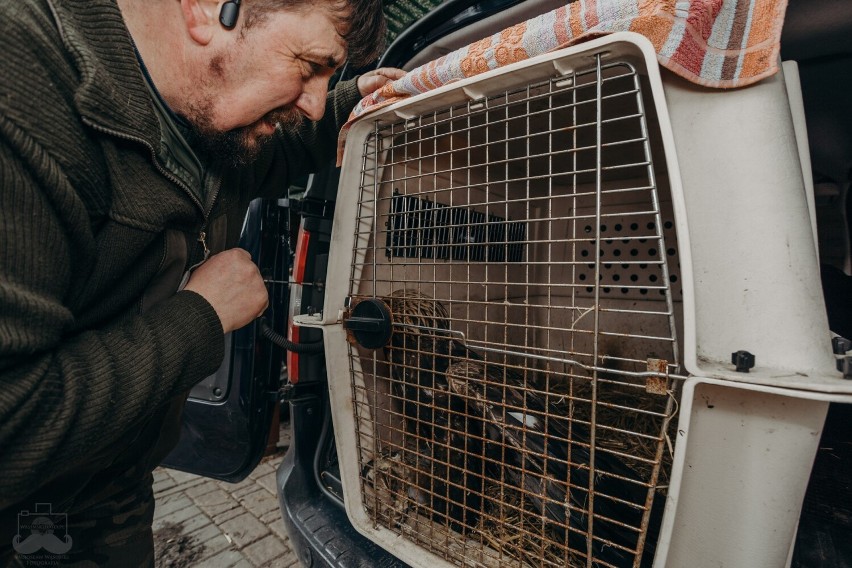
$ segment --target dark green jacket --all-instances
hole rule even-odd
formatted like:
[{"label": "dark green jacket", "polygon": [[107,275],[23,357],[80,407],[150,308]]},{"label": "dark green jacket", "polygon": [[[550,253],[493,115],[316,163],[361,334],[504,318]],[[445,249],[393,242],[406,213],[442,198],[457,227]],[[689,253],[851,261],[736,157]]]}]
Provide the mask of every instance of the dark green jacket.
[{"label": "dark green jacket", "polygon": [[201,296],[191,292],[174,292],[185,269],[202,258],[201,231],[211,234],[208,244],[214,253],[236,244],[248,201],[255,197],[281,194],[292,178],[332,160],[337,133],[359,95],[352,81],[332,92],[324,120],[276,143],[252,167],[238,170],[211,163],[207,203],[200,202],[199,180],[182,180],[170,172],[169,159],[152,102],[117,5],[111,0],[17,0],[0,2],[0,440],[0,510],[26,499],[51,480],[65,496],[91,480],[90,473],[110,467],[158,408],[218,368],[224,353],[223,329],[213,309]]}]

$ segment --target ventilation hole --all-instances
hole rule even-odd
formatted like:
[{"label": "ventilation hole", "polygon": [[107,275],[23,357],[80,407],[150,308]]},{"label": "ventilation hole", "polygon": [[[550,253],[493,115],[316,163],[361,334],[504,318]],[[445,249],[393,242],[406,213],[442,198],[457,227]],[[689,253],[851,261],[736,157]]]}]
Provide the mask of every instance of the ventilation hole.
[{"label": "ventilation hole", "polygon": [[657,275],[653,274],[652,273],[649,277],[650,282],[656,282],[658,279]]},{"label": "ventilation hole", "polygon": [[662,296],[665,296],[666,292],[664,289],[660,289],[662,290],[659,290],[659,294]]},{"label": "ventilation hole", "polygon": [[621,288],[621,292],[622,294],[626,294],[628,293],[628,289],[626,288]]},{"label": "ventilation hole", "polygon": [[630,225],[630,229],[633,231],[639,230],[638,229],[638,225],[637,223],[633,223]]},{"label": "ventilation hole", "polygon": [[640,294],[645,295],[648,293],[648,290],[644,288],[641,288],[640,290]]},{"label": "ventilation hole", "polygon": [[636,257],[634,256],[638,256],[638,249],[631,249],[630,251],[630,255]]},{"label": "ventilation hole", "polygon": [[622,264],[621,267],[622,269],[627,270],[629,267],[630,266],[626,264]]},{"label": "ventilation hole", "polygon": [[614,230],[617,231],[621,231],[623,227],[622,226],[620,223],[614,225]]},{"label": "ventilation hole", "polygon": [[617,282],[618,281],[620,281],[620,276],[618,274],[614,274],[613,276],[613,280]]},{"label": "ventilation hole", "polygon": [[588,250],[584,249],[580,253],[582,257],[588,257],[589,253]]},{"label": "ventilation hole", "polygon": [[673,256],[676,254],[676,250],[673,248],[668,248],[667,251],[668,256]]},{"label": "ventilation hole", "polygon": [[656,256],[657,254],[657,249],[653,248],[650,248],[648,251],[649,255],[652,257]]},{"label": "ventilation hole", "polygon": [[604,249],[600,249],[600,255],[602,258],[605,254],[605,253]]},{"label": "ventilation hole", "polygon": [[593,288],[591,287],[586,287],[586,292],[587,292],[591,293],[593,290]]},{"label": "ventilation hole", "polygon": [[602,289],[604,293],[610,293],[611,289],[608,287],[603,287]]},{"label": "ventilation hole", "polygon": [[590,225],[586,225],[584,228],[585,233],[590,233],[592,232],[592,228]]},{"label": "ventilation hole", "polygon": [[612,268],[612,264],[608,263],[606,263],[603,265],[605,269],[610,269]]},{"label": "ventilation hole", "polygon": [[622,239],[622,243],[625,244],[629,244],[630,242],[630,240],[625,238],[626,239]]},{"label": "ventilation hole", "polygon": [[609,245],[613,244],[613,240],[612,239],[608,239],[604,241],[605,243],[605,244]]},{"label": "ventilation hole", "polygon": [[673,225],[672,221],[666,221],[664,224],[664,228],[666,229],[670,229],[674,226]]},{"label": "ventilation hole", "polygon": [[582,273],[578,275],[579,280],[584,281],[586,280],[586,275],[583,273]]},{"label": "ventilation hole", "polygon": [[647,242],[647,239],[643,238],[641,238],[637,241],[641,244],[643,244]]},{"label": "ventilation hole", "polygon": [[639,264],[639,268],[643,270],[647,268],[648,265],[643,263],[644,264]]},{"label": "ventilation hole", "polygon": [[617,248],[613,250],[613,255],[617,257],[621,256],[621,250]]},{"label": "ventilation hole", "polygon": [[601,225],[600,228],[601,232],[606,232],[607,230],[607,226],[605,225]]},{"label": "ventilation hole", "polygon": [[650,230],[654,230],[656,226],[655,227],[655,223],[651,222],[650,221],[647,225],[647,228]]},{"label": "ventilation hole", "polygon": [[678,278],[676,275],[670,275],[669,280],[673,283],[677,282]]},{"label": "ventilation hole", "polygon": [[633,282],[637,282],[639,279],[638,275],[634,274],[633,274],[630,276],[630,280]]},{"label": "ventilation hole", "polygon": [[590,269],[594,269],[594,264],[589,264],[586,266]]}]

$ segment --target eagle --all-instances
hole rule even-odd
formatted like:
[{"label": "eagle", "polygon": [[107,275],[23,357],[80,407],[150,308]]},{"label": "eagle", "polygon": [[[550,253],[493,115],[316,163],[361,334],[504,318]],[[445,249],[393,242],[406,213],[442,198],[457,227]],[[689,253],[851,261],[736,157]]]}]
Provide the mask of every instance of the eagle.
[{"label": "eagle", "polygon": [[482,451],[482,422],[467,415],[465,400],[449,389],[446,373],[452,359],[466,355],[459,343],[450,339],[449,317],[443,305],[432,298],[415,290],[406,289],[395,292],[383,299],[389,306],[395,326],[393,335],[384,349],[386,360],[390,363],[393,395],[400,403],[404,424],[405,448],[415,448],[415,478],[417,502],[426,506],[435,521],[463,534],[477,526],[481,512],[484,481]]},{"label": "eagle", "polygon": [[[481,516],[497,505],[493,498],[485,495],[486,479],[495,481],[502,489],[519,491],[546,523],[550,537],[578,552],[587,551],[597,560],[616,566],[632,565],[639,542],[639,528],[649,488],[635,481],[638,474],[613,454],[599,451],[594,455],[594,539],[586,540],[589,527],[590,474],[592,467],[590,427],[584,421],[570,419],[568,409],[555,406],[546,394],[534,388],[526,374],[509,365],[485,361],[481,355],[456,339],[451,330],[449,314],[440,302],[416,290],[403,289],[382,298],[390,309],[395,330],[383,351],[390,367],[392,396],[398,400],[404,424],[405,446],[415,473],[406,474],[410,485],[407,494],[430,511],[433,520],[465,535],[476,528]],[[648,537],[644,559],[653,558],[654,538]]]}]

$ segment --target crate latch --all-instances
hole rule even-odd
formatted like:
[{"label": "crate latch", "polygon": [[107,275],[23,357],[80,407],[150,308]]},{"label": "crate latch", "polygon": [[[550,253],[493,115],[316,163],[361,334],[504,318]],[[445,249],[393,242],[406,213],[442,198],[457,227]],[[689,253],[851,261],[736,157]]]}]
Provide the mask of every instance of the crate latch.
[{"label": "crate latch", "polygon": [[389,308],[382,300],[371,298],[359,302],[344,314],[344,320],[343,324],[350,338],[366,349],[377,349],[386,345],[392,336],[393,328],[391,313]]}]

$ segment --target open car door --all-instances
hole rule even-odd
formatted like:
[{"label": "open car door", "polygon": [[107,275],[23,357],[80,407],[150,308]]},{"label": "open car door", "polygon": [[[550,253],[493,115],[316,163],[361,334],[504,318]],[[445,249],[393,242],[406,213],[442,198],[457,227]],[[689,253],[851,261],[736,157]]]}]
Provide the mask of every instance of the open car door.
[{"label": "open car door", "polygon": [[249,251],[267,283],[270,298],[269,307],[262,318],[243,328],[227,334],[224,360],[217,372],[198,383],[190,392],[184,410],[179,443],[163,462],[162,466],[232,482],[241,481],[253,470],[264,454],[272,421],[278,409],[284,351],[262,336],[260,321],[264,321],[272,329],[280,333],[285,328],[290,260],[289,237],[289,209],[287,200],[258,200],[250,205],[244,223],[239,246]]}]

